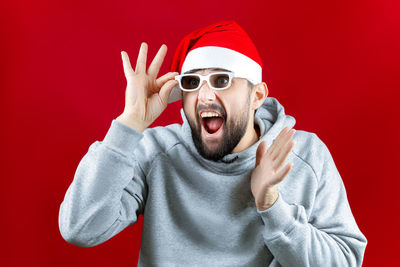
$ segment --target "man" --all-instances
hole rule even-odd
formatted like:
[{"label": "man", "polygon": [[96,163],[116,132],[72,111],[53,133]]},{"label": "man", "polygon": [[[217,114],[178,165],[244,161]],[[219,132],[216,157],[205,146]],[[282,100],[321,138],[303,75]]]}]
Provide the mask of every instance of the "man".
[{"label": "man", "polygon": [[[262,64],[255,46],[241,27],[233,21],[223,21],[193,32],[182,40],[173,58],[170,72],[156,79],[166,53],[166,45],[162,46],[146,71],[147,43],[142,43],[134,71],[126,53],[122,52],[123,67],[127,81],[124,112],[112,122],[103,142],[95,141],[79,164],[73,180],[60,207],[59,222],[61,235],[69,243],[85,247],[94,246],[106,241],[128,226],[136,223],[139,215],[143,215],[143,229],[138,266],[361,266],[367,241],[358,228],[348,203],[344,186],[327,147],[315,134],[293,129],[295,118],[285,114],[283,106],[274,98],[268,97],[267,85],[261,80]],[[170,102],[180,98],[183,102],[182,116],[184,125],[175,124],[164,127],[148,128]]]}]

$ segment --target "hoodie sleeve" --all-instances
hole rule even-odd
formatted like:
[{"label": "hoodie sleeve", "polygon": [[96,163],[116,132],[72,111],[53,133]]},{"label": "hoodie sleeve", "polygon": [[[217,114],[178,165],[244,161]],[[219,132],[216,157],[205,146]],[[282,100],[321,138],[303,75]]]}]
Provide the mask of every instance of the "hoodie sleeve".
[{"label": "hoodie sleeve", "polygon": [[279,263],[283,266],[361,266],[367,241],[359,229],[353,216],[348,202],[344,185],[330,153],[327,147],[316,135],[312,133],[315,146],[310,154],[306,159],[313,169],[318,181],[318,188],[315,195],[315,200],[309,217],[303,206],[295,203],[287,203],[281,193],[273,206],[263,211],[257,210],[265,225],[263,233],[264,242]]},{"label": "hoodie sleeve", "polygon": [[59,215],[59,227],[61,235],[66,241],[77,246],[88,247],[97,245],[106,241],[121,231],[126,227],[137,222],[139,214],[143,213],[147,194],[147,186],[144,174],[134,156],[133,152],[138,145],[143,134],[113,119],[110,128],[102,142],[96,141],[89,147],[88,151],[81,160],[78,166],[73,180],[67,191],[64,199],[60,206]]}]

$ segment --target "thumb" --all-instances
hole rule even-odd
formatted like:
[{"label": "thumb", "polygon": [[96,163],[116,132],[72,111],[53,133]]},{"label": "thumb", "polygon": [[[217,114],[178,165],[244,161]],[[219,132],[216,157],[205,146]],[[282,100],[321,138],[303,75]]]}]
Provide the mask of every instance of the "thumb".
[{"label": "thumb", "polygon": [[162,104],[166,106],[167,105],[169,96],[171,92],[172,88],[178,84],[178,81],[174,80],[169,80],[162,86],[159,92],[159,94]]},{"label": "thumb", "polygon": [[256,165],[254,166],[258,166],[260,163],[262,158],[266,151],[267,146],[267,142],[266,141],[262,141],[259,145],[257,149],[256,156]]}]

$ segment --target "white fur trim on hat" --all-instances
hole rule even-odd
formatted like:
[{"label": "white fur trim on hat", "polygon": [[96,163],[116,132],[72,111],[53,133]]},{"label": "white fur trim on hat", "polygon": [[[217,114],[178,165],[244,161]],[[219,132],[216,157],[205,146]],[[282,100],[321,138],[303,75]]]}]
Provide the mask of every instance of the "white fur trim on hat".
[{"label": "white fur trim on hat", "polygon": [[183,63],[181,73],[184,73],[193,69],[206,68],[222,68],[235,72],[235,77],[246,78],[254,84],[260,83],[262,80],[262,70],[259,64],[245,55],[233,50],[227,48],[212,46],[208,46],[206,47],[200,47],[193,50],[188,53]]}]

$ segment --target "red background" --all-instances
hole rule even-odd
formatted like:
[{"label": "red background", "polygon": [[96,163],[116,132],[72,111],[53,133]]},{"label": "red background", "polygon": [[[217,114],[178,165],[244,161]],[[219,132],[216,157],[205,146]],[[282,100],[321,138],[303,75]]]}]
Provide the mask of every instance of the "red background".
[{"label": "red background", "polygon": [[[170,48],[160,74],[167,72],[175,48],[182,37],[193,30],[221,20],[234,19],[246,30],[257,46],[264,64],[263,77],[269,88],[270,96],[276,97],[284,106],[286,113],[295,117],[297,121],[295,128],[315,133],[326,143],[332,154],[346,187],[352,210],[360,228],[369,241],[365,255],[364,266],[390,266],[397,261],[399,214],[398,202],[399,172],[399,109],[400,17],[399,2],[386,0],[286,1],[234,1],[168,2],[122,1],[106,3],[102,1],[1,1],[0,6],[0,60],[1,172],[2,192],[0,196],[1,224],[2,266],[115,266],[119,264],[136,267],[139,252],[142,220],[105,243],[93,248],[80,248],[69,244],[62,239],[58,229],[58,210],[79,162],[94,141],[103,139],[112,122],[123,111],[125,84],[120,51],[125,49],[135,63],[141,41],[149,43],[149,63],[163,42]],[[164,125],[181,121],[179,113],[180,102],[169,107],[153,125]]]}]

